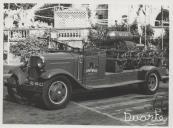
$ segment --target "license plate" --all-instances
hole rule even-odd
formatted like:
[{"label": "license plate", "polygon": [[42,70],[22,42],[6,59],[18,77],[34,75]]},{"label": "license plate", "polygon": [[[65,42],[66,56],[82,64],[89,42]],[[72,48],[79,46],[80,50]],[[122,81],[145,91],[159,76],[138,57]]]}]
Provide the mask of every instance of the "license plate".
[{"label": "license plate", "polygon": [[29,85],[34,86],[43,86],[43,83],[41,82],[37,82],[31,81],[30,80]]}]

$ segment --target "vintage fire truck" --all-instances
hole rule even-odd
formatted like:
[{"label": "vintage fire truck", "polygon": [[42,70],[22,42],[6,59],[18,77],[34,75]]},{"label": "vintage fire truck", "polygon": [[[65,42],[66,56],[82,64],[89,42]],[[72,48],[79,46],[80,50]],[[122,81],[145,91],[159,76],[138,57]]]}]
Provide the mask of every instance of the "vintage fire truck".
[{"label": "vintage fire truck", "polygon": [[[94,89],[101,89],[114,87],[128,85],[137,84],[141,90],[147,94],[154,94],[158,90],[160,81],[168,79],[168,74],[164,65],[160,65],[158,66],[147,63],[139,66],[135,66],[132,68],[125,68],[123,64],[127,62],[128,57],[127,53],[123,54],[120,58],[109,56],[109,52],[96,46],[92,46],[88,43],[83,43],[83,48],[75,48],[59,42],[58,42],[60,49],[55,51],[52,50],[47,53],[39,55],[34,55],[30,57],[27,63],[18,67],[8,72],[12,75],[8,79],[5,85],[7,86],[8,94],[13,98],[17,95],[24,97],[31,96],[35,94],[40,94],[42,100],[47,109],[57,109],[65,107],[69,102],[72,92],[77,89],[81,88],[89,90]],[[136,59],[142,59],[139,55]],[[129,61],[134,59],[130,58]]]}]

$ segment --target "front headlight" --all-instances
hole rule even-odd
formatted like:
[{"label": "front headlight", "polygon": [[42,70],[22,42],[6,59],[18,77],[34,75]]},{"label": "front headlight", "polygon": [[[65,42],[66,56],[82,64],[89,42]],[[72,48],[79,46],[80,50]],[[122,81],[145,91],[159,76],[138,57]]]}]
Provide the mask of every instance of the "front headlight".
[{"label": "front headlight", "polygon": [[45,65],[45,60],[43,56],[39,56],[39,58],[37,62],[37,66],[40,68],[43,68]]},{"label": "front headlight", "polygon": [[37,64],[39,68],[42,68],[43,66],[43,64],[41,63],[39,63]]}]

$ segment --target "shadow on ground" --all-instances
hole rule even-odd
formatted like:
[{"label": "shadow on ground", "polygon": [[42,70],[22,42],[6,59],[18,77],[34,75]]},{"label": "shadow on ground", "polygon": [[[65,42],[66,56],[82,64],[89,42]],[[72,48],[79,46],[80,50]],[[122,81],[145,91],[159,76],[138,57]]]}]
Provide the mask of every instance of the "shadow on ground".
[{"label": "shadow on ground", "polygon": [[[119,87],[104,89],[90,90],[92,91],[84,90],[78,90],[72,93],[72,95],[71,100],[74,101],[79,102],[91,100],[96,100],[109,98],[114,97],[123,96],[127,96],[127,98],[129,94],[140,94],[139,89],[134,85],[129,85],[127,86]],[[23,98],[15,99],[15,100],[11,98],[6,94],[4,97],[4,100],[17,103],[24,105],[28,105],[37,107],[42,109],[46,109],[42,106],[44,106],[42,102],[41,97],[40,95],[35,95],[29,99],[25,98]],[[141,94],[142,96],[142,93]]]}]

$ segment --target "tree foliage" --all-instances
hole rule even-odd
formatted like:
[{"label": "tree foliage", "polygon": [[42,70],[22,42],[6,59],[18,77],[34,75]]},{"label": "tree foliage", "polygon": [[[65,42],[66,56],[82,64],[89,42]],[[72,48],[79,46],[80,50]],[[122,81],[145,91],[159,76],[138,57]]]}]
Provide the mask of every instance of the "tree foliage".
[{"label": "tree foliage", "polygon": [[34,5],[37,5],[33,3],[4,3],[4,9],[9,9],[14,10],[22,8],[25,10],[27,9],[31,9]]},{"label": "tree foliage", "polygon": [[[165,28],[164,30],[163,41],[163,49],[169,49],[169,28]],[[151,41],[152,44],[157,45],[161,50],[162,48],[162,36],[159,36],[159,37]]]},{"label": "tree foliage", "polygon": [[154,35],[154,31],[151,25],[149,24],[147,25],[142,27],[142,35],[144,38],[145,34],[145,28],[146,30],[146,37],[149,38],[153,36]]},{"label": "tree foliage", "polygon": [[[154,35],[154,31],[151,25],[149,24],[145,26],[142,26],[142,40],[144,43],[145,37],[145,28],[146,30],[146,39],[148,40]],[[138,31],[138,27],[137,22],[134,22],[130,27],[130,32],[135,35],[139,35]]]},{"label": "tree foliage", "polygon": [[[164,30],[165,32],[163,38],[163,46],[164,48],[168,48],[169,50],[169,28],[165,28]],[[161,39],[161,38],[160,37],[160,39]]]},{"label": "tree foliage", "polygon": [[165,28],[165,30],[164,39],[170,40],[169,39],[169,28]]},{"label": "tree foliage", "polygon": [[136,21],[131,25],[130,26],[130,32],[134,35],[139,35],[138,30],[137,22]]},{"label": "tree foliage", "polygon": [[122,25],[117,25],[116,27],[114,26],[109,27],[101,26],[97,26],[97,25],[92,28],[94,29],[90,29],[88,38],[89,38],[90,41],[99,41],[104,40],[102,41],[107,40],[109,39],[108,32],[113,31],[126,31],[127,33],[127,27],[126,27]]},{"label": "tree foliage", "polygon": [[93,42],[99,40],[106,40],[107,38],[107,36],[108,28],[104,27],[96,27],[95,29],[91,29],[89,32],[89,34],[88,39]]},{"label": "tree foliage", "polygon": [[30,56],[34,54],[38,54],[46,51],[48,47],[48,41],[44,39],[38,39],[38,38],[34,36],[30,36],[25,39],[25,40],[18,42],[17,43],[10,46],[10,52],[14,54],[15,56],[19,56],[21,57],[21,61],[26,61],[24,60],[30,57]]}]

